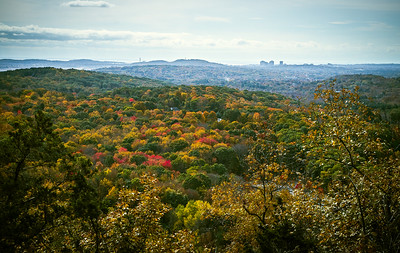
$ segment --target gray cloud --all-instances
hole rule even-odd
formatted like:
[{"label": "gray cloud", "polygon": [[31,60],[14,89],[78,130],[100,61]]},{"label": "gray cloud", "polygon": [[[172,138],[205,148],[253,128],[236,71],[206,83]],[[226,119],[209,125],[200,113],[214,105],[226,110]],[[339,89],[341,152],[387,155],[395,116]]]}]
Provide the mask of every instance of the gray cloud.
[{"label": "gray cloud", "polygon": [[105,8],[112,7],[113,5],[105,1],[84,1],[79,0],[75,1],[72,1],[64,3],[63,2],[63,6],[72,7],[98,7]]},{"label": "gray cloud", "polygon": [[224,39],[193,34],[185,33],[167,33],[145,32],[121,31],[99,30],[83,30],[39,27],[35,25],[23,26],[11,26],[0,23],[0,41],[14,43],[24,44],[53,42],[59,45],[67,43],[71,43],[77,46],[90,44],[94,47],[98,45],[114,47],[117,46],[152,48],[219,48],[230,49],[234,48],[238,49],[255,50],[296,50],[299,46],[303,49],[308,49],[323,48],[319,44],[313,41],[265,41],[238,39]]},{"label": "gray cloud", "polygon": [[94,30],[78,30],[70,29],[48,28],[40,27],[35,25],[21,26],[9,26],[5,24],[0,23],[0,37],[3,38],[21,40],[51,40],[55,41],[78,40],[123,40],[128,39],[132,37],[132,33],[127,31],[116,31]]}]

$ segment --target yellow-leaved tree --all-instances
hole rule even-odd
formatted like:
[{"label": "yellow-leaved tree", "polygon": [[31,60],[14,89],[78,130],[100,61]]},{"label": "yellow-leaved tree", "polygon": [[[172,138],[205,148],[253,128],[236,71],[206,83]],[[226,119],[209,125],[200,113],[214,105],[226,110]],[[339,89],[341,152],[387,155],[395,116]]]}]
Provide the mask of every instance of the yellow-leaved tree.
[{"label": "yellow-leaved tree", "polygon": [[378,113],[365,106],[361,101],[356,88],[352,91],[348,89],[339,90],[334,81],[329,83],[327,87],[319,86],[315,94],[318,104],[312,104],[309,108],[309,133],[305,141],[305,148],[308,155],[309,169],[319,171],[320,179],[324,181],[327,193],[323,210],[325,217],[319,236],[320,243],[322,248],[333,251],[368,252],[400,252],[400,187],[399,183],[400,175],[400,168],[399,133],[398,129],[383,122]]}]

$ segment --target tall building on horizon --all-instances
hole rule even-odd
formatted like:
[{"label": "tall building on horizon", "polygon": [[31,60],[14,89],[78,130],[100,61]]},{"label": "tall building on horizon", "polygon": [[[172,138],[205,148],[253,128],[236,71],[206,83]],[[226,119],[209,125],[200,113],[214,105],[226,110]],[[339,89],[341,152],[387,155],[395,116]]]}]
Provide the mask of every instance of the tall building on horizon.
[{"label": "tall building on horizon", "polygon": [[274,66],[274,60],[270,60],[269,62],[262,60],[261,62],[260,60],[260,65],[263,66]]}]

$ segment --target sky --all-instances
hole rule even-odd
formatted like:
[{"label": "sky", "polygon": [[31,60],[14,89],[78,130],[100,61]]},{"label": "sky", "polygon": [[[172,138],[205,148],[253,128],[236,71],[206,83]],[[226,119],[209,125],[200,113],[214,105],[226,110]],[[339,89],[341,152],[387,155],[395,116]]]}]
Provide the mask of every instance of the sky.
[{"label": "sky", "polygon": [[247,64],[257,64],[262,60],[296,64],[311,63],[315,64],[400,63],[400,0],[191,0],[53,0],[0,0],[0,58],[17,59],[42,59],[61,60],[82,59],[105,60],[129,62],[160,60],[172,61],[178,59],[202,59],[214,62],[236,65]]}]

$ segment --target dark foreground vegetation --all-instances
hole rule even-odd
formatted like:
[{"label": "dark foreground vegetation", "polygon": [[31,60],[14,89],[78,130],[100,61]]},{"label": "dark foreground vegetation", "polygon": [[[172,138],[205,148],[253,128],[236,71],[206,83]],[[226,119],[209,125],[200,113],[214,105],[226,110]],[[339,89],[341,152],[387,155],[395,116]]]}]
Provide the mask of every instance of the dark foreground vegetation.
[{"label": "dark foreground vegetation", "polygon": [[315,94],[317,103],[303,106],[282,96],[264,92],[253,92],[213,86],[170,86],[155,80],[82,71],[45,68],[0,73],[0,252],[400,252],[400,133],[395,111],[390,117],[366,106],[360,99],[357,88],[341,89],[333,81],[318,87]]}]

